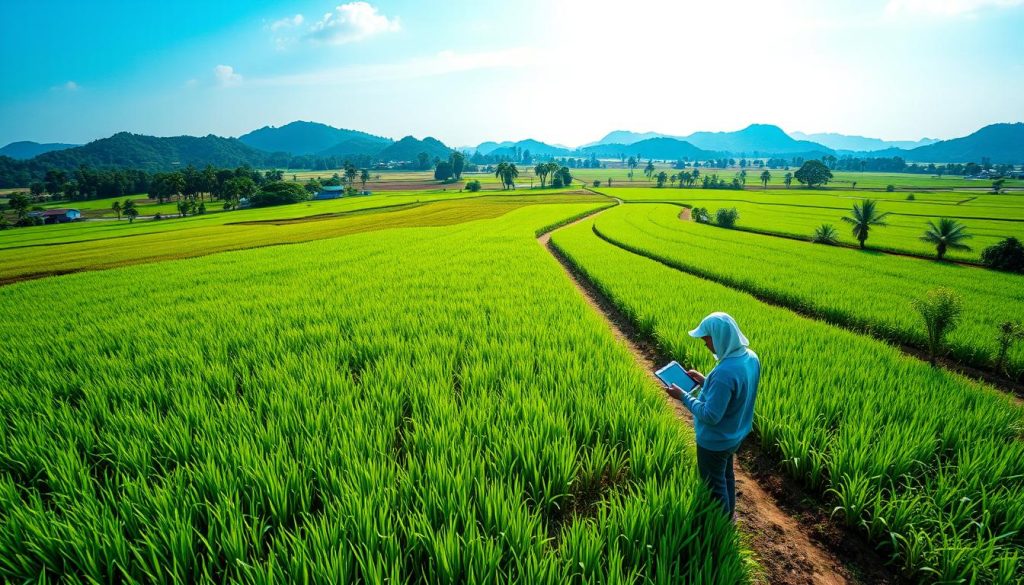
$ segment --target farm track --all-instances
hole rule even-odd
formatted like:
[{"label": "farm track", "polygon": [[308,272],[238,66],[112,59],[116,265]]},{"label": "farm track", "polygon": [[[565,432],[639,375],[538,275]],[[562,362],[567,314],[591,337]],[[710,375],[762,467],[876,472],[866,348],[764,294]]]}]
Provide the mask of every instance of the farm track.
[{"label": "farm track", "polygon": [[[761,568],[760,578],[771,584],[893,584],[904,582],[886,569],[885,562],[859,535],[850,532],[833,522],[825,506],[777,470],[777,462],[753,446],[756,441],[747,440],[737,456],[738,523],[745,542],[751,547]],[[538,241],[558,262],[583,298],[605,321],[615,338],[629,350],[640,367],[656,382],[653,373],[659,364],[670,360],[649,340],[644,338],[611,301],[550,243],[551,234],[559,229],[590,219],[600,211],[540,235]],[[692,425],[692,419],[685,409],[666,395],[665,399],[680,419]]]}]

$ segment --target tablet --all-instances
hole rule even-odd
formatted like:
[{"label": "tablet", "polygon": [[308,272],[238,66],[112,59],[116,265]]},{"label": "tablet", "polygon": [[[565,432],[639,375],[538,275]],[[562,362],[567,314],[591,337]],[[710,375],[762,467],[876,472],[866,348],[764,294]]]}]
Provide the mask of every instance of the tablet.
[{"label": "tablet", "polygon": [[655,372],[656,376],[668,387],[674,384],[688,393],[698,386],[697,382],[690,377],[682,366],[677,361],[673,361]]}]

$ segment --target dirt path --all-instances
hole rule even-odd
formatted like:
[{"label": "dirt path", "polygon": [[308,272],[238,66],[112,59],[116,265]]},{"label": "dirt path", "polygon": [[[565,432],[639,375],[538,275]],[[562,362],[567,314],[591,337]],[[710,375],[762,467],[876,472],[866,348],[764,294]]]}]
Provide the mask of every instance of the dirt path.
[{"label": "dirt path", "polygon": [[[853,546],[841,531],[831,530],[830,546],[826,547],[817,540],[822,538],[821,523],[827,521],[827,515],[798,510],[807,503],[791,503],[785,511],[746,469],[748,465],[758,467],[757,475],[760,481],[766,476],[775,493],[789,492],[796,493],[780,475],[767,470],[767,458],[744,449],[736,469],[739,525],[764,572],[763,578],[769,583],[786,585],[872,583],[897,583],[887,572],[880,572],[881,559],[863,558],[872,552],[861,543]],[[616,339],[631,352],[640,367],[656,381],[653,374],[658,365],[666,361],[650,343],[645,343],[628,319],[550,244],[551,233],[538,237],[538,242],[556,258],[580,294],[605,321]],[[665,399],[680,418],[692,424],[689,413],[683,406],[666,395]],[[850,547],[850,555],[842,560],[836,553],[836,549]],[[592,215],[567,225],[571,225],[592,219]],[[854,573],[847,567],[854,564]]]}]

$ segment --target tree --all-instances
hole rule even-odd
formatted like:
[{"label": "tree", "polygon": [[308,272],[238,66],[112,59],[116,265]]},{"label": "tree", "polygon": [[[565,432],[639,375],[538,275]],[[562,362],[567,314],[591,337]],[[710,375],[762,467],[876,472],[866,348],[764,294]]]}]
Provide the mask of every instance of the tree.
[{"label": "tree", "polygon": [[706,224],[710,223],[710,214],[707,208],[699,207],[694,207],[691,212],[691,216],[696,223],[701,223]]},{"label": "tree", "polygon": [[945,337],[956,325],[962,310],[962,303],[958,295],[949,289],[941,287],[930,291],[922,298],[914,301],[914,307],[921,315],[925,324],[929,355],[929,361],[932,366],[936,365],[937,357],[941,354]]},{"label": "tree", "polygon": [[274,182],[263,186],[260,191],[251,197],[251,202],[254,207],[288,204],[304,201],[309,199],[310,195],[303,186],[296,183],[288,182]]},{"label": "tree", "polygon": [[993,366],[996,371],[1000,371],[1008,375],[1007,369],[1009,352],[1013,345],[1024,338],[1024,326],[1016,322],[1006,321],[999,326],[999,330],[998,345],[999,349]]},{"label": "tree", "polygon": [[831,170],[821,162],[816,160],[811,160],[804,163],[796,172],[794,176],[800,184],[805,184],[808,188],[812,188],[816,186],[827,184],[832,178]]},{"label": "tree", "polygon": [[764,170],[760,175],[760,179],[764,187],[766,190],[768,182],[772,179],[771,173],[767,170]]},{"label": "tree", "polygon": [[734,227],[736,222],[739,218],[738,210],[734,207],[729,209],[721,208],[715,211],[715,222],[719,227],[730,228]]},{"label": "tree", "polygon": [[663,188],[668,178],[668,174],[664,171],[660,171],[656,177],[657,188]]},{"label": "tree", "polygon": [[42,182],[37,181],[30,184],[30,192],[33,198],[38,198],[42,196],[45,190],[44,185]]},{"label": "tree", "polygon": [[534,173],[540,180],[542,189],[546,186],[546,180],[549,173],[549,166],[545,163],[538,163],[534,168]]},{"label": "tree", "polygon": [[1005,183],[1005,178],[1000,178],[992,181],[992,192],[996,194],[1000,194]]},{"label": "tree", "polygon": [[834,226],[830,224],[823,224],[814,230],[811,240],[814,243],[819,243],[829,245],[835,245],[838,241],[838,233]]},{"label": "tree", "polygon": [[360,172],[359,181],[360,179],[362,189],[365,190],[366,188],[366,184],[370,179],[370,174],[368,170],[364,168]]},{"label": "tree", "polygon": [[322,185],[320,181],[315,178],[311,178],[305,183],[304,188],[312,195],[319,193],[322,189]]},{"label": "tree", "polygon": [[655,170],[655,167],[652,160],[649,160],[644,170],[644,174],[648,177],[649,181],[651,179]]},{"label": "tree", "polygon": [[503,189],[515,189],[515,178],[517,178],[519,174],[518,170],[515,164],[511,162],[503,161],[496,166],[495,175],[502,181]]},{"label": "tree", "polygon": [[555,176],[560,179],[562,185],[567,187],[571,186],[573,179],[569,167],[563,166],[556,172]]},{"label": "tree", "polygon": [[628,175],[630,181],[632,181],[634,169],[637,167],[638,163],[637,159],[631,155],[627,162],[627,166],[629,170]]},{"label": "tree", "polygon": [[354,189],[354,183],[358,175],[357,169],[353,165],[346,163],[344,171],[345,178],[347,185],[350,189]]},{"label": "tree", "polygon": [[741,185],[745,186],[745,184],[747,173],[745,169],[739,172],[737,177]]},{"label": "tree", "polygon": [[920,239],[936,246],[937,259],[942,261],[948,249],[961,250],[968,250],[972,248],[961,242],[972,237],[966,230],[966,226],[953,219],[947,218],[940,218],[937,224],[930,220],[928,222],[928,227]]},{"label": "tree", "polygon": [[122,212],[122,206],[120,202],[115,200],[112,204],[111,209],[115,212],[118,222],[121,218]]},{"label": "tree", "polygon": [[137,208],[134,200],[126,199],[121,207],[123,212],[125,216],[129,218],[129,222],[133,223],[134,219],[140,214]]},{"label": "tree", "polygon": [[793,175],[791,172],[787,172],[784,176],[784,183],[787,189],[789,189],[791,185],[793,179]]},{"label": "tree", "polygon": [[450,154],[449,162],[451,163],[453,176],[456,181],[460,181],[465,168],[465,156],[462,152],[454,151]]},{"label": "tree", "polygon": [[851,216],[843,216],[841,220],[852,225],[852,233],[859,243],[861,249],[865,249],[865,244],[872,226],[878,226],[883,227],[888,224],[883,219],[888,216],[890,212],[879,213],[877,206],[877,201],[866,199],[859,203],[853,204]]},{"label": "tree", "polygon": [[435,179],[441,181],[447,181],[452,178],[453,174],[451,163],[448,161],[439,161],[435,167],[434,176]]},{"label": "tree", "polygon": [[8,200],[8,206],[15,212],[17,220],[20,222],[26,218],[30,202],[29,198],[23,193],[18,192],[11,195]]},{"label": "tree", "polygon": [[1010,237],[986,248],[982,253],[981,257],[983,264],[990,268],[998,270],[1013,272],[1024,273],[1024,245],[1016,237]]},{"label": "tree", "polygon": [[417,167],[421,170],[425,170],[429,168],[430,162],[430,157],[428,153],[424,152],[417,153]]}]

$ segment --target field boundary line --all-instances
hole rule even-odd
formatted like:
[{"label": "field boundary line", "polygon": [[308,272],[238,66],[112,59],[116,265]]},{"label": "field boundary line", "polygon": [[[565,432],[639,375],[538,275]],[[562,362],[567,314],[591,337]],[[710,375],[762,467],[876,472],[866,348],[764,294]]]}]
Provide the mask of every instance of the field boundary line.
[{"label": "field boundary line", "polygon": [[[794,584],[837,584],[860,583],[854,575],[865,574],[864,569],[871,568],[872,583],[900,583],[884,566],[884,562],[860,536],[842,531],[847,537],[860,539],[851,547],[848,538],[844,538],[845,551],[837,542],[825,548],[815,535],[815,525],[828,515],[824,505],[815,496],[806,496],[799,486],[775,469],[777,463],[752,445],[757,441],[746,441],[738,459],[736,474],[739,499],[740,532],[773,583]],[[627,349],[651,380],[657,382],[653,374],[657,365],[671,359],[651,340],[646,338],[614,303],[581,269],[572,263],[550,239],[555,231],[586,221],[608,209],[604,208],[539,235],[537,241],[556,260],[580,295],[605,323],[615,339]],[[678,418],[690,424],[692,420],[681,404],[664,395],[666,402]],[[781,488],[773,494],[761,487],[748,468],[757,468],[759,477],[770,477],[772,483]],[[818,518],[810,522],[806,517],[807,497],[816,503]]]},{"label": "field boundary line", "polygon": [[[611,245],[635,255],[646,258],[674,270],[712,282],[749,295],[763,303],[784,309],[801,316],[855,333],[894,346],[907,355],[928,362],[928,357],[924,349],[908,343],[903,340],[877,334],[870,324],[860,325],[852,316],[841,320],[829,319],[818,312],[805,309],[787,302],[779,298],[744,286],[731,279],[718,276],[707,271],[685,266],[675,261],[622,242],[601,232],[595,223],[591,229],[597,237]],[[985,368],[945,356],[936,359],[942,368],[970,379],[977,378],[1012,396],[1019,402],[1024,400],[1024,384]]]}]

